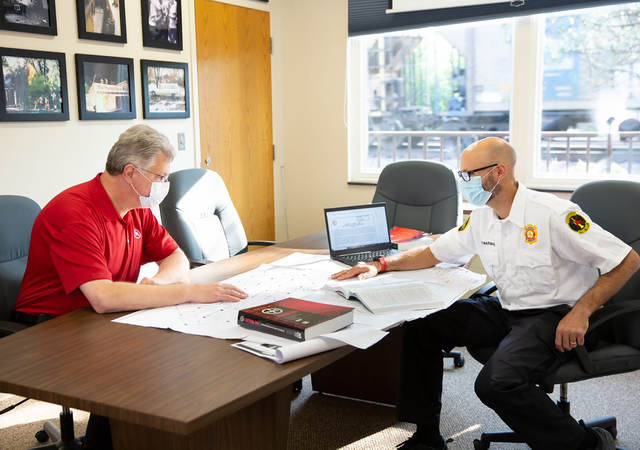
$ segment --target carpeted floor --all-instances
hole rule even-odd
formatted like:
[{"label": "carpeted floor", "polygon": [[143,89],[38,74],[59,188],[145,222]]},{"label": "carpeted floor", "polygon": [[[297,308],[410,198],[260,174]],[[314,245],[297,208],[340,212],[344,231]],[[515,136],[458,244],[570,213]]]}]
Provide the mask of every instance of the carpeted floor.
[{"label": "carpeted floor", "polygon": [[[341,448],[352,450],[368,449],[394,449],[396,445],[409,437],[414,429],[412,425],[395,421],[395,409],[388,406],[356,401],[339,397],[315,393],[310,390],[310,379],[306,377],[303,390],[292,402],[288,448],[292,450],[334,449]],[[606,415],[615,415],[618,419],[619,445],[631,450],[640,450],[640,370],[633,373],[580,382],[569,387],[573,416],[579,418],[590,419]],[[479,402],[473,391],[473,382],[481,366],[465,353],[466,365],[460,369],[447,368],[444,380],[442,431],[444,436],[455,440],[448,445],[450,449],[473,449],[472,441],[484,431],[507,429],[494,413]],[[14,410],[0,416],[0,450],[21,450],[37,444],[34,434],[45,420],[56,418],[60,410],[59,406],[30,400]],[[88,414],[80,411],[74,411],[77,433],[83,434]],[[20,397],[0,393],[0,409],[16,402]],[[503,444],[490,446],[496,449],[528,448],[523,445]]]}]

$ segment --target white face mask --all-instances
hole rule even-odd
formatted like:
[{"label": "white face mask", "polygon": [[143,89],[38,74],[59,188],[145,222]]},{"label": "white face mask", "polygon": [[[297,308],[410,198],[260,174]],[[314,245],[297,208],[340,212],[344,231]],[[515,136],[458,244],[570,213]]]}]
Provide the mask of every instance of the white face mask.
[{"label": "white face mask", "polygon": [[170,182],[154,182],[150,180],[143,174],[141,170],[136,167],[136,170],[146,179],[151,182],[151,187],[150,191],[149,196],[142,196],[135,188],[132,183],[130,185],[134,191],[138,194],[141,208],[150,208],[157,207],[164,199],[168,193],[170,186]]}]

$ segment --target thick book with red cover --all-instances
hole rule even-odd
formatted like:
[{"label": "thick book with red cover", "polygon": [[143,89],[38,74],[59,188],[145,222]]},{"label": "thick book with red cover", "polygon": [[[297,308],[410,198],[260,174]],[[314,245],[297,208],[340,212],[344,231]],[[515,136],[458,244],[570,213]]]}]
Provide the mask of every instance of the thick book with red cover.
[{"label": "thick book with red cover", "polygon": [[238,314],[238,324],[247,328],[299,341],[308,340],[323,334],[330,333],[345,327],[353,323],[353,308],[308,301],[291,297],[282,300],[240,310]]}]

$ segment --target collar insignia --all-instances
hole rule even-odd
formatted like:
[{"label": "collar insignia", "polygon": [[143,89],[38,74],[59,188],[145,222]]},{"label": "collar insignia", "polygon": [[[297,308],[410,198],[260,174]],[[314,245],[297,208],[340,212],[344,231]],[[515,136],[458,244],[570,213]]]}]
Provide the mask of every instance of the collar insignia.
[{"label": "collar insignia", "polygon": [[469,223],[470,217],[469,215],[466,220],[464,222],[458,229],[459,232],[463,232],[467,227]]}]

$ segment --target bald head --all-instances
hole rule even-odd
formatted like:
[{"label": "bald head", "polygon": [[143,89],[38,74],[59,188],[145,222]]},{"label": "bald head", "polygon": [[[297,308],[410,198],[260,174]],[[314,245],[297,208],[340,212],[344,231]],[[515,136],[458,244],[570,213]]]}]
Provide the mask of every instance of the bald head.
[{"label": "bald head", "polygon": [[513,173],[516,161],[516,153],[512,146],[508,144],[505,140],[495,137],[490,137],[478,141],[468,146],[464,151],[462,156],[462,160],[471,160],[477,167],[497,163],[502,163]]}]

